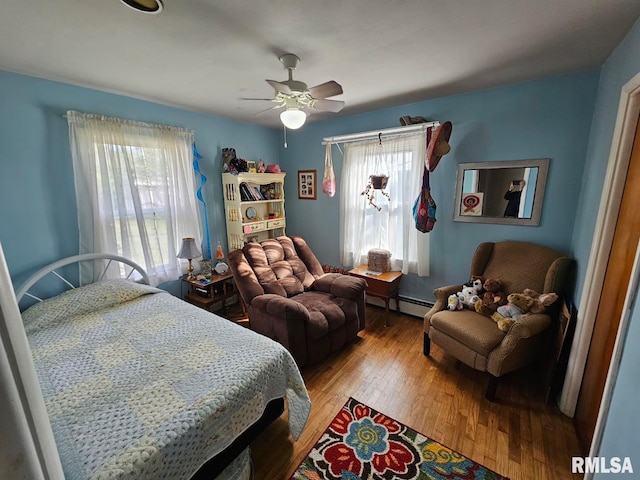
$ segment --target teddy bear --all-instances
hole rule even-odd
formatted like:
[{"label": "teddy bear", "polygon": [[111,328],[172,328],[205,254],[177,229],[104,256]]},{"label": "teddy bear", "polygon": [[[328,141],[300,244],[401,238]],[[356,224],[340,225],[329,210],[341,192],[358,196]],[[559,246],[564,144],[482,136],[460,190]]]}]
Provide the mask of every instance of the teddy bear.
[{"label": "teddy bear", "polygon": [[531,289],[524,289],[523,293],[531,298],[535,301],[529,309],[529,313],[544,313],[548,307],[554,303],[557,300],[558,296],[556,293],[545,293],[541,294]]},{"label": "teddy bear", "polygon": [[507,296],[503,289],[501,281],[496,279],[488,278],[483,285],[485,292],[475,304],[475,308],[476,312],[489,317],[496,311],[498,307],[507,304]]},{"label": "teddy bear", "polygon": [[498,307],[496,312],[492,314],[492,319],[497,322],[499,329],[506,333],[515,321],[519,320],[522,315],[527,312],[534,302],[532,298],[522,293],[513,293],[507,296],[508,304]]}]

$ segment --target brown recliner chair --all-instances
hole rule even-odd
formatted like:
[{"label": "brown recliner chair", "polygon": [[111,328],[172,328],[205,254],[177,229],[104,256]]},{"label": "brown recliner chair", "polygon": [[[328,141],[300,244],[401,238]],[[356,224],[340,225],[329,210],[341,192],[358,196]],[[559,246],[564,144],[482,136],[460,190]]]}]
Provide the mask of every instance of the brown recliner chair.
[{"label": "brown recliner chair", "polygon": [[324,273],[321,265],[302,237],[282,236],[277,238],[246,244],[243,248],[229,253],[228,260],[237,287],[247,309],[251,329],[277,341],[289,350],[299,366],[319,361],[357,338],[357,333],[365,327],[365,279],[334,273]]},{"label": "brown recliner chair", "polygon": [[[491,374],[486,394],[487,399],[494,400],[499,377],[532,363],[545,353],[550,325],[560,302],[556,301],[546,313],[524,315],[512,325],[507,333],[499,330],[495,321],[470,309],[451,311],[447,309],[449,296],[461,290],[462,285],[453,285],[435,289],[436,303],[424,317],[424,354],[429,357],[431,342],[470,367]],[[573,264],[573,260],[548,247],[531,243],[514,241],[480,243],[476,250],[471,263],[471,276],[481,276],[500,280],[507,294],[521,292],[526,288],[542,293],[562,294]]]}]

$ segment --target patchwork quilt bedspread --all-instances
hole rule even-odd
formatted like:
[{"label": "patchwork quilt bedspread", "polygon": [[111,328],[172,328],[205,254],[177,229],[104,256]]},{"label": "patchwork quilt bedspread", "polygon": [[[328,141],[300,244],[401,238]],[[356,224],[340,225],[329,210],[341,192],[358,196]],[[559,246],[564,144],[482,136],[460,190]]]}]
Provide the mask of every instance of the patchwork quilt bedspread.
[{"label": "patchwork quilt bedspread", "polygon": [[108,280],[72,290],[35,305],[24,312],[23,318],[57,445],[67,479],[188,479],[207,460],[226,448],[238,435],[259,418],[268,402],[286,396],[291,434],[297,438],[305,425],[310,409],[310,401],[299,371],[289,352],[276,342],[180,300],[161,290],[124,280]]}]

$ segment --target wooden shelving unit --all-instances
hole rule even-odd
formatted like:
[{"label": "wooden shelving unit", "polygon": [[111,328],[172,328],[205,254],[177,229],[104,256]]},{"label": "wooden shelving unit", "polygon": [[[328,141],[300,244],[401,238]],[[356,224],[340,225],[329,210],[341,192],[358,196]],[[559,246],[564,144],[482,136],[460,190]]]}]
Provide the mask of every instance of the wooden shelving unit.
[{"label": "wooden shelving unit", "polygon": [[249,241],[260,241],[285,234],[286,220],[284,202],[284,183],[285,173],[242,173],[235,175],[228,173],[223,173],[223,189],[228,246],[229,251],[241,248]]}]

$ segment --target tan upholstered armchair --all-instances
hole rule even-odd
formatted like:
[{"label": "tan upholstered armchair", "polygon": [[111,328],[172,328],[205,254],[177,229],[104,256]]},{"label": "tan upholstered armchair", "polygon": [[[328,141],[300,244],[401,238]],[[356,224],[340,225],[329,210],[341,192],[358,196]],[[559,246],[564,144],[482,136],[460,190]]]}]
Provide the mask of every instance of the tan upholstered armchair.
[{"label": "tan upholstered armchair", "polygon": [[241,249],[229,253],[228,260],[236,285],[248,311],[250,328],[281,343],[289,350],[299,366],[316,362],[357,339],[357,333],[365,327],[365,279],[334,273],[324,273],[321,265],[302,237],[281,237],[260,242],[248,243]]},{"label": "tan upholstered armchair", "polygon": [[[500,332],[495,321],[470,309],[451,311],[447,309],[448,296],[461,290],[462,285],[453,285],[435,289],[436,303],[424,317],[424,354],[429,357],[431,342],[470,367],[491,374],[486,394],[487,399],[494,400],[499,377],[529,364],[544,354],[547,337],[552,320],[552,313],[558,302],[546,313],[526,315],[512,325],[508,332]],[[512,241],[488,242],[478,245],[472,260],[470,274],[501,280],[506,294],[520,292],[527,288],[543,293],[555,292],[559,295],[563,292],[574,261],[551,248],[531,243]]]}]

